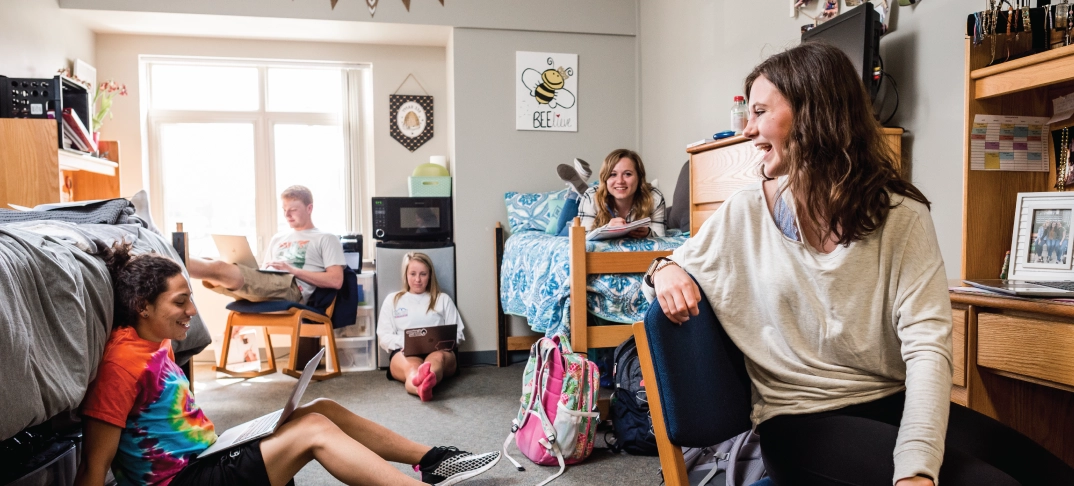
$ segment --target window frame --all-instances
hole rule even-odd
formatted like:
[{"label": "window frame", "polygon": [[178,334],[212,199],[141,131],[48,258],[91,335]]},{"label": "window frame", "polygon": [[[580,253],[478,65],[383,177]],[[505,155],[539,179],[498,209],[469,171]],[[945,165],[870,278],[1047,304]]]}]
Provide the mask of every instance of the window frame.
[{"label": "window frame", "polygon": [[[163,222],[165,191],[163,179],[163,157],[160,144],[160,129],[162,125],[181,123],[251,123],[254,130],[255,229],[257,236],[254,250],[256,255],[263,255],[271,238],[276,232],[279,210],[278,193],[284,189],[275,187],[275,124],[323,125],[338,125],[343,133],[344,173],[344,200],[349,202],[344,209],[346,233],[363,233],[362,229],[369,224],[362,216],[366,210],[365,196],[372,188],[372,175],[365,160],[372,155],[370,135],[372,107],[371,88],[371,65],[362,63],[166,56],[139,56],[143,124],[142,124],[147,176],[145,180],[151,194],[151,211]],[[256,111],[152,110],[152,66],[162,64],[256,67],[258,73],[258,107]],[[343,105],[338,113],[267,112],[268,72],[270,68],[327,68],[340,70]]]}]

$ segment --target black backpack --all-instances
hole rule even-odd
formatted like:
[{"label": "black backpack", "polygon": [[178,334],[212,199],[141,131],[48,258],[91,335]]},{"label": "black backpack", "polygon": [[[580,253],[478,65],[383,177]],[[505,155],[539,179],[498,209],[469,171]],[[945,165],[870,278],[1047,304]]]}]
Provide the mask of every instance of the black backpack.
[{"label": "black backpack", "polygon": [[647,401],[637,349],[634,337],[631,337],[616,348],[614,354],[613,382],[614,392],[611,399],[610,410],[615,440],[609,441],[609,448],[614,452],[624,451],[634,455],[657,456],[658,452],[649,407]]}]

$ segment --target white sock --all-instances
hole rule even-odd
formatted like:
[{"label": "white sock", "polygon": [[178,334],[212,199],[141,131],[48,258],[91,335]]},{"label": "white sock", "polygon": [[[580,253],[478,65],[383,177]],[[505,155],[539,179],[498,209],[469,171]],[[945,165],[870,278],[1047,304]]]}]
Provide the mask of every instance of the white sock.
[{"label": "white sock", "polygon": [[585,161],[576,157],[574,160],[574,165],[576,169],[581,176],[584,181],[588,181],[592,174],[589,164]]}]

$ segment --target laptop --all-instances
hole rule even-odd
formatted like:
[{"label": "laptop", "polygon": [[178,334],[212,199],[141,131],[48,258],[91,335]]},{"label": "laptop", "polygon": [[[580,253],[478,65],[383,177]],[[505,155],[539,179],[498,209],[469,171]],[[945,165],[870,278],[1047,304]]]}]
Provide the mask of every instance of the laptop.
[{"label": "laptop", "polygon": [[963,282],[974,287],[1010,295],[1032,297],[1074,297],[1074,281],[1038,281],[995,279],[979,279],[975,280],[963,280]]},{"label": "laptop", "polygon": [[411,356],[426,355],[438,350],[449,351],[455,348],[457,334],[457,324],[404,329],[404,337],[403,356]]},{"label": "laptop", "polygon": [[306,365],[288,400],[283,409],[262,416],[258,418],[229,429],[219,436],[216,442],[196,457],[201,458],[265,437],[273,433],[286,422],[297,407],[317,367],[325,352],[323,347]]},{"label": "laptop", "polygon": [[221,235],[213,234],[212,237],[216,245],[220,255],[220,260],[225,262],[244,266],[257,269],[261,272],[266,273],[276,273],[284,274],[289,273],[283,270],[273,269],[262,269],[256,260],[250,246],[246,236],[236,235]]}]

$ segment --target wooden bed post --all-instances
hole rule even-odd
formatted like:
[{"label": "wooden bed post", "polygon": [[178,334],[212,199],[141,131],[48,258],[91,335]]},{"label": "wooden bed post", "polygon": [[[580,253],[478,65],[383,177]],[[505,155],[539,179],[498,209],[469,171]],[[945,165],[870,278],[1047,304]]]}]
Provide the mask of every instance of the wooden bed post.
[{"label": "wooden bed post", "polygon": [[496,292],[495,296],[497,317],[497,367],[503,367],[508,365],[507,326],[507,319],[502,307],[500,295],[501,291],[501,269],[503,261],[504,247],[504,231],[500,222],[497,222],[494,230],[495,236],[495,272]]},{"label": "wooden bed post", "polygon": [[570,303],[569,314],[571,334],[571,346],[574,352],[588,353],[587,316],[586,287],[587,276],[586,265],[586,231],[580,222],[580,218],[576,217],[569,230],[569,242],[570,246],[569,265],[571,269],[570,282]]},{"label": "wooden bed post", "polygon": [[[176,224],[176,230],[172,235],[172,244],[185,267],[189,252],[189,243],[187,233],[183,231],[183,223],[180,222]],[[192,393],[194,392],[193,361],[193,357],[191,357],[186,364],[180,367],[186,376],[189,382],[189,388]]]}]

